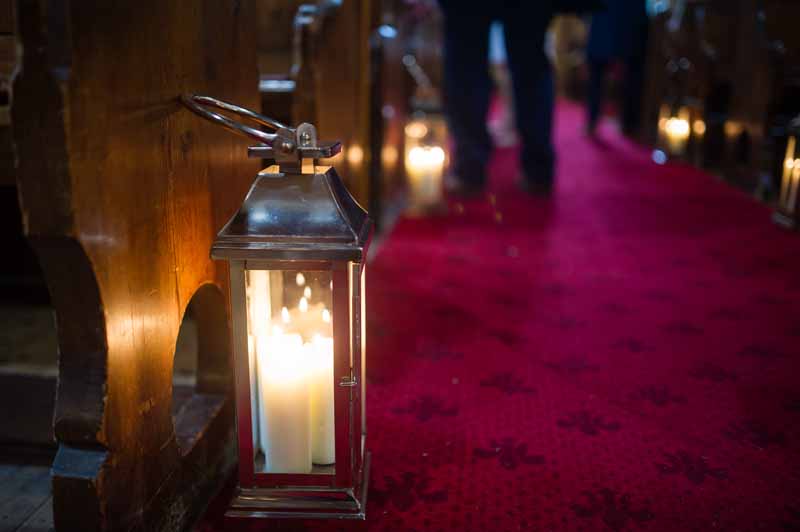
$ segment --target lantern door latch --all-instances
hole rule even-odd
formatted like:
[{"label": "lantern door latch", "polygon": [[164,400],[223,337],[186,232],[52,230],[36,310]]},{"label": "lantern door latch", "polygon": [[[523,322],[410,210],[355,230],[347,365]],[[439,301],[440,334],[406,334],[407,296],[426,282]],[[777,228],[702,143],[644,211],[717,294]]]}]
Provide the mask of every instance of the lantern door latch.
[{"label": "lantern door latch", "polygon": [[339,386],[344,387],[355,387],[358,385],[358,381],[357,377],[350,375],[344,376],[340,378]]},{"label": "lantern door latch", "polygon": [[[182,103],[197,115],[221,125],[229,130],[256,140],[262,144],[248,147],[248,156],[254,158],[273,159],[281,168],[282,173],[300,173],[303,159],[318,159],[331,158],[341,152],[341,142],[318,142],[316,129],[312,124],[304,123],[292,128],[278,121],[242,107],[211,97],[186,93],[181,96]],[[275,133],[269,133],[234,120],[208,108],[217,108],[248,119],[257,124],[272,129]]]}]

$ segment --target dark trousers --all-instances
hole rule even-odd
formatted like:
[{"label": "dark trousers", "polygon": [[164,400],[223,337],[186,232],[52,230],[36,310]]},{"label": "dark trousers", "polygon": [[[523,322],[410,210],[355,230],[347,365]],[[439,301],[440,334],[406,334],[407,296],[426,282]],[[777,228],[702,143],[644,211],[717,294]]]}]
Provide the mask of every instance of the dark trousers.
[{"label": "dark trousers", "polygon": [[491,89],[491,82],[488,69],[488,35],[491,22],[498,19],[504,26],[508,63],[511,72],[516,114],[516,124],[522,140],[521,164],[528,180],[535,182],[550,183],[553,177],[554,153],[551,139],[554,93],[552,71],[544,52],[544,35],[551,16],[551,9],[536,2],[495,2],[502,5],[488,7],[483,3],[471,3],[452,1],[441,1],[445,18],[444,101],[450,132],[454,139],[456,152],[452,158],[455,174],[463,181],[474,184],[484,184],[486,177],[486,166],[491,148],[491,141],[486,128],[486,119]]},{"label": "dark trousers", "polygon": [[[624,61],[625,69],[622,87],[621,102],[621,125],[624,132],[630,134],[636,131],[640,125],[641,103],[643,83],[643,74],[644,68],[643,59],[636,57]],[[610,61],[606,59],[590,58],[589,57],[589,83],[587,99],[587,119],[590,128],[594,128],[601,115],[605,89],[605,77]]]}]

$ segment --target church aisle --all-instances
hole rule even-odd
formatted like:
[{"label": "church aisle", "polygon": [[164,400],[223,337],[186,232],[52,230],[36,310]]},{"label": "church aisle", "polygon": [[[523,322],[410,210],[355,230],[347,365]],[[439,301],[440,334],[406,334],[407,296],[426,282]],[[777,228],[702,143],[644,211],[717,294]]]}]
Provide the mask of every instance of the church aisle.
[{"label": "church aisle", "polygon": [[[515,150],[499,150],[493,158],[490,193],[480,200],[453,203],[446,218],[400,219],[368,271],[368,446],[373,452],[367,528],[374,531],[651,530],[779,530],[800,527],[800,277],[800,238],[771,224],[769,209],[704,173],[681,164],[656,166],[645,151],[608,128],[599,132],[604,141],[593,143],[582,135],[582,109],[562,101],[557,114],[558,183],[552,199],[529,198],[515,189]],[[224,491],[209,509],[198,530],[263,530],[262,523],[233,524],[222,517],[231,490]],[[351,530],[353,523],[285,523],[269,530]]]}]

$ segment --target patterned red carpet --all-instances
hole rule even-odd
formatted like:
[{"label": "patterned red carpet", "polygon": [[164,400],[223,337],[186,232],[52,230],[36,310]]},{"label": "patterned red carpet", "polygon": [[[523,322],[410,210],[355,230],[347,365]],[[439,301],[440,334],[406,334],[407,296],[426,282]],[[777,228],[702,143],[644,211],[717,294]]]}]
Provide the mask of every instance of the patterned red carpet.
[{"label": "patterned red carpet", "polygon": [[[366,527],[372,531],[661,530],[795,530],[800,526],[800,238],[771,224],[769,210],[706,174],[681,165],[656,166],[647,151],[620,138],[611,128],[600,131],[605,143],[593,144],[581,135],[582,116],[578,107],[561,103],[557,115],[558,185],[552,200],[534,199],[519,193],[512,184],[517,164],[513,150],[497,152],[492,167],[490,194],[484,199],[452,206],[449,217],[400,220],[368,272],[369,444],[374,456]],[[200,530],[350,530],[354,523],[235,524],[221,518],[229,493],[225,491],[209,509]]]}]

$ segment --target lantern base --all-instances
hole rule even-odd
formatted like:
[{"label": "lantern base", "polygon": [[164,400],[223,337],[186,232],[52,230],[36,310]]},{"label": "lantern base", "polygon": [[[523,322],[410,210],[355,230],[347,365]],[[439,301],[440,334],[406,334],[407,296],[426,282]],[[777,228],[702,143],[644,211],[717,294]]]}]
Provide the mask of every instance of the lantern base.
[{"label": "lantern base", "polygon": [[371,453],[365,452],[361,478],[356,489],[300,487],[272,488],[245,488],[237,487],[237,491],[224,516],[232,518],[293,519],[338,519],[365,520]]},{"label": "lantern base", "polygon": [[798,229],[798,221],[792,216],[785,213],[777,210],[773,212],[772,218],[773,222],[786,228],[791,229]]}]

